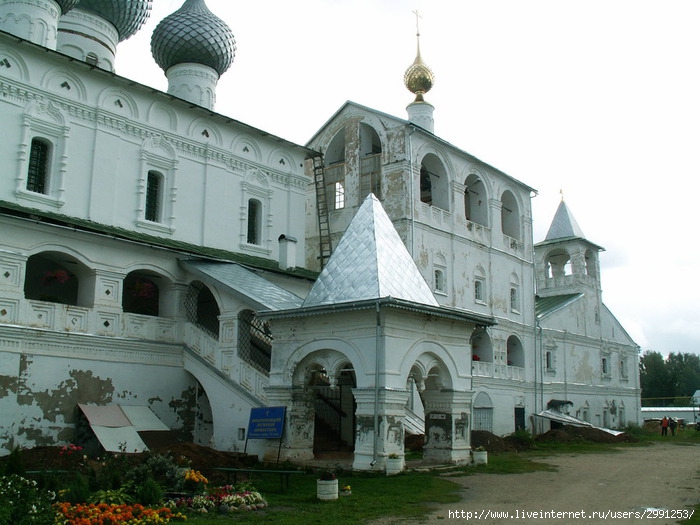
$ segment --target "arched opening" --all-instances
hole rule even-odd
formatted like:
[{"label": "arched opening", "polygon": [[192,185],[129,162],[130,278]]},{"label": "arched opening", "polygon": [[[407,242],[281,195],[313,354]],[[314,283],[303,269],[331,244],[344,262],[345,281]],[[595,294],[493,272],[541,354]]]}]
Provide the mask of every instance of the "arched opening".
[{"label": "arched opening", "polygon": [[158,316],[160,309],[160,285],[161,277],[153,272],[145,271],[133,271],[128,274],[123,281],[122,308],[125,313],[132,313],[153,316]]},{"label": "arched opening", "polygon": [[484,392],[479,392],[474,399],[472,407],[472,430],[492,432],[493,430],[493,403],[489,395]]},{"label": "arched opening", "polygon": [[509,191],[505,191],[502,195],[501,200],[501,221],[502,233],[514,239],[519,240],[521,239],[520,216],[518,204],[513,194]]},{"label": "arched opening", "polygon": [[324,159],[325,165],[324,176],[326,197],[329,209],[337,210],[345,208],[347,191],[345,177],[345,133],[342,129],[332,139],[326,151]]},{"label": "arched opening", "polygon": [[244,310],[238,314],[238,353],[240,358],[264,374],[269,375],[271,363],[271,358],[272,338],[268,322],[259,320],[253,310]]},{"label": "arched opening", "polygon": [[465,191],[464,198],[465,214],[467,221],[486,226],[488,225],[488,200],[485,187],[481,179],[475,174],[470,174],[465,182]]},{"label": "arched opening", "polygon": [[377,198],[382,199],[381,176],[381,153],[382,151],[380,138],[375,129],[365,123],[360,123],[359,129],[360,139],[360,204],[368,194],[373,193]]},{"label": "arched opening", "polygon": [[587,275],[593,277],[597,277],[597,258],[595,252],[589,249],[585,253],[585,259],[586,271]]},{"label": "arched opening", "polygon": [[314,430],[313,449],[314,455],[318,457],[330,452],[353,452],[355,442],[355,420],[356,404],[352,391],[356,386],[356,377],[351,365],[346,363],[333,379],[326,369],[319,365],[315,365],[310,371],[308,385],[313,389],[314,407]]},{"label": "arched opening", "polygon": [[568,252],[560,247],[549,252],[548,253],[545,259],[545,278],[557,278],[572,274],[571,260]]},{"label": "arched opening", "polygon": [[488,363],[493,363],[493,349],[491,340],[486,330],[482,328],[475,331],[471,338],[472,360],[475,363],[483,362]]},{"label": "arched opening", "polygon": [[437,156],[433,154],[428,154],[422,160],[420,172],[420,198],[421,202],[449,211],[449,183],[447,173],[443,164]]},{"label": "arched opening", "polygon": [[507,354],[507,366],[514,366],[524,368],[525,364],[525,358],[522,343],[518,337],[511,335],[508,339],[506,344]]},{"label": "arched opening", "polygon": [[212,293],[206,285],[199,281],[193,281],[189,286],[185,302],[187,320],[202,330],[215,339],[219,340],[219,320],[220,310],[215,298]]},{"label": "arched opening", "polygon": [[81,298],[80,278],[87,275],[88,269],[74,257],[60,252],[43,252],[29,257],[26,264],[24,287],[25,299],[57,303],[76,306],[92,306],[87,298]]}]

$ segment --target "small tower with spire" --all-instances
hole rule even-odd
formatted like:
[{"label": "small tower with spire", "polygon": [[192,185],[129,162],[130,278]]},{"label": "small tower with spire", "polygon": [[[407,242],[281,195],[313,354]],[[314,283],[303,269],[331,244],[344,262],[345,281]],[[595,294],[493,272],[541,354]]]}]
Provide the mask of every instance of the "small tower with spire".
[{"label": "small tower with spire", "polygon": [[433,73],[423,60],[420,51],[420,39],[419,20],[420,16],[418,11],[414,11],[416,18],[416,23],[417,53],[414,61],[404,74],[404,83],[408,90],[414,94],[415,98],[413,102],[407,106],[408,120],[434,134],[434,116],[433,118],[434,107],[425,101],[424,96],[432,87],[435,79]]},{"label": "small tower with spire", "polygon": [[597,298],[597,304],[601,304],[601,290],[599,260],[599,253],[605,249],[587,240],[584,234],[565,202],[563,195],[544,241],[535,245],[535,264],[537,288],[537,296],[542,297],[580,293]]}]

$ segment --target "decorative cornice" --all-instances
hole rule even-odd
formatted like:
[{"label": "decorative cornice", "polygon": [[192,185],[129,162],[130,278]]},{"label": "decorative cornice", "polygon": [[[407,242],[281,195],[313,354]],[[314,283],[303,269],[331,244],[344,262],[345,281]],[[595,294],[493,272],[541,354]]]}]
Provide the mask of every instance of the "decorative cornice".
[{"label": "decorative cornice", "polygon": [[178,152],[205,162],[214,162],[223,166],[230,171],[246,171],[254,169],[259,171],[272,182],[285,187],[293,187],[305,191],[310,181],[302,174],[290,174],[272,170],[267,166],[252,162],[233,155],[226,150],[209,144],[200,144],[172,133],[135,122],[101,108],[90,107],[76,102],[47,95],[51,94],[9,82],[0,78],[0,92],[4,97],[20,104],[36,100],[44,102],[52,101],[71,117],[95,124],[102,128],[135,138],[141,141],[154,136],[162,136],[162,141],[174,147]]}]

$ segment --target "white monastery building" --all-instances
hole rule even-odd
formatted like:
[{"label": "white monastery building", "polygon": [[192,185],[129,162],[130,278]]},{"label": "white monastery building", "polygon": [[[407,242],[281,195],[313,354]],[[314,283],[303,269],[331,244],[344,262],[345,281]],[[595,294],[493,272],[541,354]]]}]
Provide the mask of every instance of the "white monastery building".
[{"label": "white monastery building", "polygon": [[[471,430],[504,435],[522,428],[535,433],[549,429],[548,414],[563,412],[597,426],[616,428],[640,422],[639,349],[602,301],[599,256],[603,249],[586,238],[563,199],[544,241],[533,242],[531,203],[534,189],[434,135],[433,106],[424,99],[434,80],[419,52],[403,79],[412,96],[404,119],[347,101],[303,147],[215,112],[217,81],[233,63],[236,47],[231,29],[200,0],[189,0],[156,26],[150,50],[169,81],[166,93],[121,77],[113,68],[119,43],[137,32],[150,14],[151,0],[5,0],[0,3],[0,110],[2,117],[0,196],[0,454],[16,447],[64,444],[87,438],[81,422],[86,415],[96,436],[111,432],[130,450],[142,450],[137,424],[107,432],[94,418],[99,407],[121,407],[126,415],[145,409],[180,439],[269,458],[308,459],[327,450],[347,450],[357,470],[383,469],[389,453],[403,457],[406,434],[424,434],[424,460],[460,464],[469,461]],[[282,440],[246,440],[251,408],[286,407]]]}]

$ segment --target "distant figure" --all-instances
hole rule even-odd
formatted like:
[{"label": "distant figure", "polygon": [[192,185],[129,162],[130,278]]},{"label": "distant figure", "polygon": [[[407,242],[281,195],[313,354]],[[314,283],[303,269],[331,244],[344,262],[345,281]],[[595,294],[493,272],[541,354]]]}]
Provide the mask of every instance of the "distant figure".
[{"label": "distant figure", "polygon": [[666,416],[664,416],[661,421],[661,435],[663,436],[667,436],[668,434],[669,420]]},{"label": "distant figure", "polygon": [[674,436],[675,436],[675,432],[678,424],[676,419],[675,418],[671,418],[669,421],[669,426],[671,431],[671,435]]}]

